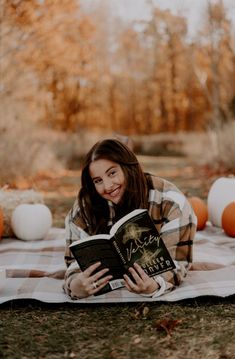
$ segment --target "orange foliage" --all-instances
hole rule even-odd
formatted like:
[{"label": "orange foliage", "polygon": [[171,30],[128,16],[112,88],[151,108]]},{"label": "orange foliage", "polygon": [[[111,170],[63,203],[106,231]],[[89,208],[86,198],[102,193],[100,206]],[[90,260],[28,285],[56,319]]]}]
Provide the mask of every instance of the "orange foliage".
[{"label": "orange foliage", "polygon": [[[30,102],[35,104],[35,114],[48,125],[63,131],[77,131],[82,128],[103,128],[104,130],[128,133],[142,133],[172,132],[205,129],[211,121],[224,121],[229,118],[229,104],[235,94],[234,85],[234,53],[232,43],[232,27],[224,7],[220,3],[208,6],[208,25],[198,36],[199,42],[189,43],[186,17],[175,15],[168,10],[161,10],[152,4],[150,20],[141,21],[141,28],[137,30],[132,24],[124,24],[116,19],[112,29],[107,20],[113,16],[101,2],[85,13],[77,0],[11,1],[3,0],[2,45],[6,54],[2,59],[3,88],[6,96],[11,94],[27,107]],[[16,87],[16,78],[21,88]]]}]

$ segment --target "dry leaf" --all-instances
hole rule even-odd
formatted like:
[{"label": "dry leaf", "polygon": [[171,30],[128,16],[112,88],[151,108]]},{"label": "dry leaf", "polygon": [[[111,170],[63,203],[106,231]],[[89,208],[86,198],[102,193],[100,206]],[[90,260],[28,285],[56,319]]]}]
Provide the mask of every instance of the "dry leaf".
[{"label": "dry leaf", "polygon": [[146,305],[141,305],[139,308],[135,309],[135,313],[131,316],[135,319],[142,319],[140,318],[146,319],[148,315],[150,310],[149,307],[145,306]]},{"label": "dry leaf", "polygon": [[135,336],[133,342],[135,344],[139,344],[141,342],[141,338],[139,336]]},{"label": "dry leaf", "polygon": [[145,306],[144,305],[142,312],[143,317],[146,318],[150,310],[149,307]]},{"label": "dry leaf", "polygon": [[182,319],[173,320],[171,319],[162,319],[154,322],[154,327],[159,331],[165,331],[168,336],[171,336],[173,331],[177,325],[181,324],[182,323]]}]

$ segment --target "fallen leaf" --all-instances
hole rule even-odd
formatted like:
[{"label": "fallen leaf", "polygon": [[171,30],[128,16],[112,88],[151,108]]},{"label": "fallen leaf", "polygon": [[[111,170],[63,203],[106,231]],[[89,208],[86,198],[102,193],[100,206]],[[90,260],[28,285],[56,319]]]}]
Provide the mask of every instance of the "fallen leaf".
[{"label": "fallen leaf", "polygon": [[171,319],[159,319],[161,320],[156,320],[153,325],[156,329],[158,331],[165,331],[168,336],[171,336],[173,331],[177,325],[181,324],[182,323],[182,319],[173,320]]},{"label": "fallen leaf", "polygon": [[142,312],[143,317],[146,318],[150,310],[149,307],[145,306],[144,305]]},{"label": "fallen leaf", "polygon": [[139,344],[141,342],[141,338],[139,336],[135,336],[133,340],[134,345],[135,344]]},{"label": "fallen leaf", "polygon": [[139,308],[135,309],[135,313],[131,316],[135,319],[142,319],[140,318],[146,319],[149,313],[150,309],[145,305],[141,305]]}]

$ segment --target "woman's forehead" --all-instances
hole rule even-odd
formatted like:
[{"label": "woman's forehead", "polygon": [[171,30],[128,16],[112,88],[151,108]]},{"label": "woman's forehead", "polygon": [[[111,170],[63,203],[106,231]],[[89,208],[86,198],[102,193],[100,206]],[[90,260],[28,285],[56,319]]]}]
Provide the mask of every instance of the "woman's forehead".
[{"label": "woman's forehead", "polygon": [[101,177],[106,173],[113,168],[119,168],[120,166],[118,163],[107,159],[98,159],[90,163],[89,167],[89,171],[90,175],[92,178],[97,177]]}]

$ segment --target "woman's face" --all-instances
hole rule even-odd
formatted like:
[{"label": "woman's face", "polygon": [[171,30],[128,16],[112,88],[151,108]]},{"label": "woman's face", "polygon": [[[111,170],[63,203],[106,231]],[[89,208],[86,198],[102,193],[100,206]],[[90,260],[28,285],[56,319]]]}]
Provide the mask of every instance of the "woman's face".
[{"label": "woman's face", "polygon": [[92,162],[89,167],[89,172],[92,180],[96,189],[100,196],[107,200],[109,200],[116,204],[119,203],[125,191],[126,186],[124,173],[120,165],[116,163],[109,160],[103,159],[99,159]]}]

